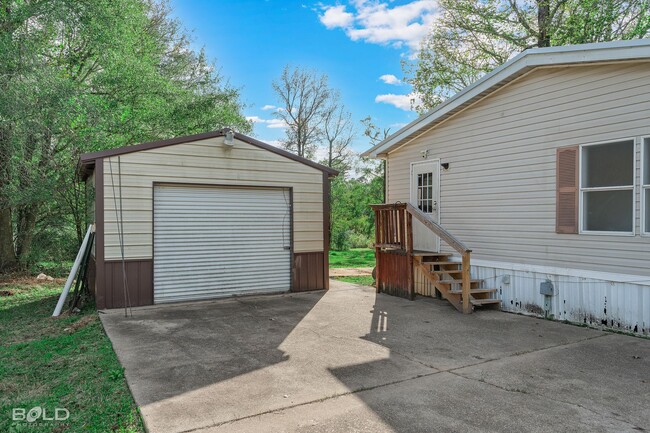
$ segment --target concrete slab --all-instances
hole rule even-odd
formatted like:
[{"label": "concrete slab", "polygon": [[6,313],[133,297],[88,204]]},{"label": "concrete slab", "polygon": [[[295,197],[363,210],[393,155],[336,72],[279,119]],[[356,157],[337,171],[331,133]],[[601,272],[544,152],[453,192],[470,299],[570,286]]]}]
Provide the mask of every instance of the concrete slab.
[{"label": "concrete slab", "polygon": [[[442,301],[419,299],[414,302],[374,293],[374,289],[331,281],[331,291],[228,299],[218,301],[137,308],[129,319],[116,309],[100,316],[126,372],[126,376],[149,432],[223,431],[421,431],[518,430],[621,431],[650,427],[650,399],[649,378],[650,341],[493,311],[464,316]],[[625,405],[625,395],[632,403]]]},{"label": "concrete slab", "polygon": [[507,358],[476,366],[454,370],[457,375],[487,383],[499,388],[532,395],[542,396],[556,401],[569,402],[597,414],[628,422],[634,426],[646,429],[650,427],[650,342],[636,337],[609,334],[600,338],[588,340],[575,344],[537,351],[513,358]]},{"label": "concrete slab", "polygon": [[634,426],[626,422],[593,412],[577,405],[531,395],[507,391],[445,372],[382,387],[381,392],[370,390],[249,418],[213,427],[202,431],[206,433],[237,433],[270,431],[277,432],[367,432],[371,433],[473,432],[617,432],[632,431]]}]

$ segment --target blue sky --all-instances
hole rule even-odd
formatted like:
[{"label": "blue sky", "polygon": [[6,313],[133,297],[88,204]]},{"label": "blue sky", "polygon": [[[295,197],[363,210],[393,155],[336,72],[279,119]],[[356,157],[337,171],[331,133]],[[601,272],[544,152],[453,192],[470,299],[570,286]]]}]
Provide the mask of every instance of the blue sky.
[{"label": "blue sky", "polygon": [[[408,109],[410,87],[395,80],[403,77],[400,61],[413,55],[421,38],[430,24],[435,12],[435,4],[433,0],[405,1],[366,1],[362,0],[310,2],[270,0],[244,0],[222,1],[196,0],[171,0],[173,13],[193,35],[195,47],[204,47],[208,56],[215,61],[223,76],[228,78],[231,85],[241,89],[242,100],[246,104],[245,115],[255,118],[254,133],[257,138],[273,143],[284,137],[284,131],[273,117],[273,110],[268,108],[278,103],[271,87],[272,80],[278,77],[286,64],[311,68],[328,75],[331,87],[339,89],[343,101],[362,131],[359,120],[370,115],[380,127],[389,127],[394,131],[417,116]],[[360,151],[368,147],[367,141],[361,135],[354,144],[355,150]]]}]

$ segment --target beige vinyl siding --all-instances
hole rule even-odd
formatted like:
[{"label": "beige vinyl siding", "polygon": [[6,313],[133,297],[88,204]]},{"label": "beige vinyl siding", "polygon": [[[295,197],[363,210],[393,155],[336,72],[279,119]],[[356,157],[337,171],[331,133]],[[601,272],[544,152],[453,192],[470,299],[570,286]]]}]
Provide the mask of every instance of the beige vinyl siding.
[{"label": "beige vinyl siding", "polygon": [[[640,194],[638,186],[640,150],[638,138],[650,134],[650,62],[633,62],[616,64],[547,68],[534,70],[388,155],[388,202],[409,200],[410,162],[422,161],[421,150],[430,149],[429,156],[450,164],[449,170],[441,169],[441,195],[440,200],[441,224],[470,247],[474,258],[489,260],[642,275],[650,275],[650,239],[640,236]],[[626,138],[637,138],[636,235],[555,234],[556,148]]]},{"label": "beige vinyl siding", "polygon": [[[120,156],[124,229],[125,251],[126,259],[152,259],[153,183],[173,183],[219,185],[239,185],[269,187],[293,187],[294,252],[310,252],[323,251],[323,173],[319,170],[238,140],[233,148],[224,147],[222,137],[203,140],[126,154]],[[118,157],[104,158],[105,260],[120,259],[119,239],[116,221],[116,206],[119,212],[119,175]],[[264,219],[264,208],[259,208],[260,221]],[[114,198],[111,165],[115,187],[116,204]]]}]

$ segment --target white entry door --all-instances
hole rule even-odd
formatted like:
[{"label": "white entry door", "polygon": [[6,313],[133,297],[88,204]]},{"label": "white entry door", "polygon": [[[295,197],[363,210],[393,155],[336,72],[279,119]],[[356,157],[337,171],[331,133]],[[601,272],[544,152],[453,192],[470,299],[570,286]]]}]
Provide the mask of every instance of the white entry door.
[{"label": "white entry door", "polygon": [[176,185],[155,185],[154,190],[154,303],[160,303],[206,299],[245,294],[276,292],[284,292],[290,290],[291,224],[290,193],[289,189],[240,187],[207,187]]},{"label": "white entry door", "polygon": [[[439,172],[440,168],[440,159],[433,159],[420,162],[415,162],[411,164],[411,176],[410,203],[425,213],[431,216],[434,221],[439,223],[439,215],[438,210],[440,186]],[[432,251],[439,252],[440,248],[440,238],[414,218],[413,223],[413,229],[414,249],[422,251]]]}]

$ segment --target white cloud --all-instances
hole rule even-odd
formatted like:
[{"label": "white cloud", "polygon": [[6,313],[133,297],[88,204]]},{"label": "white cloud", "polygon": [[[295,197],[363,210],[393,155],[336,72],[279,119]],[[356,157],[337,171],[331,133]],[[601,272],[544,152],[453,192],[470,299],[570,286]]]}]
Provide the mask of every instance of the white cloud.
[{"label": "white cloud", "polygon": [[322,24],[323,24],[329,29],[340,28],[346,28],[350,26],[354,21],[354,15],[346,11],[346,7],[343,5],[338,5],[334,6],[323,6],[324,13],[319,17]]},{"label": "white cloud", "polygon": [[407,46],[411,51],[417,51],[421,40],[428,32],[435,18],[437,11],[437,2],[433,0],[418,0],[406,4],[390,7],[389,1],[367,0],[353,0],[351,5],[355,12],[348,12],[345,5],[326,5],[321,8],[323,12],[319,17],[322,23],[329,29],[343,28],[350,39],[385,45],[391,45],[397,47]]},{"label": "white cloud", "polygon": [[270,128],[285,128],[288,126],[287,125],[283,120],[279,119],[271,119],[266,121],[267,127]]},{"label": "white cloud", "polygon": [[264,120],[257,116],[246,116],[246,120],[253,123],[263,123],[264,121]]},{"label": "white cloud", "polygon": [[400,109],[407,111],[412,111],[412,105],[417,105],[419,101],[418,95],[413,94],[384,94],[375,96],[375,103],[384,103],[392,105]]},{"label": "white cloud", "polygon": [[261,109],[265,111],[269,110],[273,110],[277,108],[276,106],[267,104],[268,105],[264,105]]},{"label": "white cloud", "polygon": [[279,119],[263,119],[258,116],[246,116],[247,120],[255,124],[265,124],[269,128],[275,129],[280,128],[286,128],[287,126],[283,120]]},{"label": "white cloud", "polygon": [[391,74],[385,74],[379,77],[379,79],[385,83],[393,85],[397,85],[401,84],[401,80],[396,77],[395,75]]}]

